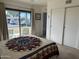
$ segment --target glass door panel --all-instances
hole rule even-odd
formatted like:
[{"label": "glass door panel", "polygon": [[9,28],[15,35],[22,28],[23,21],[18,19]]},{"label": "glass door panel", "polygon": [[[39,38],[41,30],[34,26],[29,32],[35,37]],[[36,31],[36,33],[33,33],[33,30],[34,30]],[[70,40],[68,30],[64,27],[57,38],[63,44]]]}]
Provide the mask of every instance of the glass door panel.
[{"label": "glass door panel", "polygon": [[9,39],[17,37],[20,35],[19,30],[19,12],[17,11],[10,10],[6,10],[6,16],[8,28]]},{"label": "glass door panel", "polygon": [[30,14],[25,12],[20,12],[20,20],[21,32],[21,36],[25,36],[31,33],[31,24],[30,19],[31,21]]},{"label": "glass door panel", "polygon": [[29,34],[31,34],[31,33],[32,25],[31,27],[32,24],[31,13],[27,12],[27,26],[29,29]]}]

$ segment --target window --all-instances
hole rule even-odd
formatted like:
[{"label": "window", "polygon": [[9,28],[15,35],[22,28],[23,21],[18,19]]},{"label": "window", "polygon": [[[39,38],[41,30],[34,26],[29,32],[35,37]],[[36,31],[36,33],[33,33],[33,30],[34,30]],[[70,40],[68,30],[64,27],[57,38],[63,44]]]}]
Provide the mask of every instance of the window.
[{"label": "window", "polygon": [[31,34],[31,26],[32,28],[31,24],[32,26],[31,22],[32,24],[31,16],[31,12],[29,11],[24,11],[11,9],[6,9],[6,16],[8,29],[9,39],[21,36],[25,36],[29,34]]}]

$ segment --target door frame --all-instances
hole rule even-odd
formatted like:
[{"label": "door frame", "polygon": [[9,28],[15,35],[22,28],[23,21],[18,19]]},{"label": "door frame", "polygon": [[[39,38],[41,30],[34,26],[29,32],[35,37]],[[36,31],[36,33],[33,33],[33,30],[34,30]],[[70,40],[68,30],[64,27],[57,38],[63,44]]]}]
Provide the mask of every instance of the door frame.
[{"label": "door frame", "polygon": [[[18,11],[19,12],[19,16],[17,17],[19,17],[18,22],[19,20],[19,36],[21,36],[21,25],[20,22],[21,24],[20,17],[20,13],[22,12],[26,12],[31,14],[31,18],[30,16],[31,22],[31,28],[32,30],[32,12],[30,11],[17,9],[11,8],[5,8],[5,12],[7,10]],[[9,31],[8,33],[8,39],[9,37]],[[8,24],[7,27],[8,29]],[[31,31],[31,32],[32,32],[33,31]]]},{"label": "door frame", "polygon": [[[43,12],[43,32],[43,36],[46,37],[46,32],[47,34],[46,30],[47,32],[47,12]],[[46,20],[44,19],[45,17],[44,16],[46,16]],[[44,27],[45,24],[45,28]],[[45,21],[44,22],[44,20],[45,20]],[[45,33],[44,31],[45,30]],[[44,34],[45,34],[45,35],[44,36]]]}]

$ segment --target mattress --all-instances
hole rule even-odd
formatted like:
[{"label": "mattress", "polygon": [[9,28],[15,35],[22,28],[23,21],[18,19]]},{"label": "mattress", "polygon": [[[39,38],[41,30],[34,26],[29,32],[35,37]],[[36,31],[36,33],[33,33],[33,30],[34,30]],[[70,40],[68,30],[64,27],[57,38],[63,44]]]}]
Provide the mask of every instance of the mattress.
[{"label": "mattress", "polygon": [[59,55],[59,53],[58,48],[56,43],[50,40],[49,40],[35,36],[36,35],[31,35],[31,36],[39,38],[41,41],[42,42],[40,46],[36,46],[38,47],[31,49],[33,50],[20,51],[19,52],[15,51],[9,50],[5,45],[8,40],[2,41],[0,43],[0,49],[1,53],[0,54],[1,54],[1,58],[4,59],[47,59],[52,56]]}]

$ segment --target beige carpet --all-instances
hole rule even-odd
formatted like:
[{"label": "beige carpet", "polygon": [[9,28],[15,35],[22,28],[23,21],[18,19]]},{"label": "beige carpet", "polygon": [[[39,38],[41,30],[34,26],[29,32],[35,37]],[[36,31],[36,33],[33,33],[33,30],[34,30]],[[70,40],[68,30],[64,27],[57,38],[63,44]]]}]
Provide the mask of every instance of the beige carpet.
[{"label": "beige carpet", "polygon": [[52,59],[79,59],[79,50],[65,46],[58,45],[60,53],[60,54],[57,58],[56,56],[51,58]]}]

